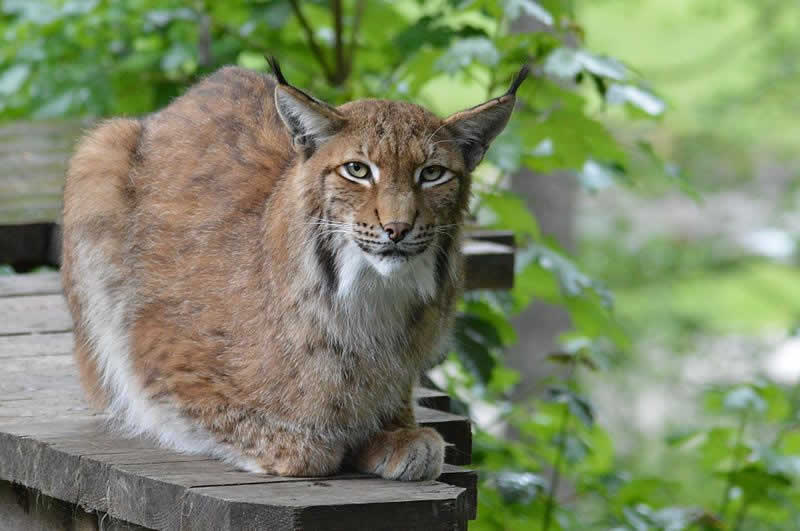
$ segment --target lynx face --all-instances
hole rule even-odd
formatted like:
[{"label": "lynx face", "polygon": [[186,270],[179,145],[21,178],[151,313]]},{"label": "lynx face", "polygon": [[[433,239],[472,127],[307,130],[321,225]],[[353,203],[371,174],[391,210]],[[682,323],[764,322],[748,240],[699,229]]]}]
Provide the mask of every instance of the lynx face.
[{"label": "lynx face", "polygon": [[516,90],[528,72],[523,69],[505,95],[442,120],[418,105],[384,100],[362,100],[334,108],[288,84],[277,65],[272,63],[279,84],[275,91],[276,107],[293,139],[294,147],[304,155],[302,170],[306,178],[322,187],[322,204],[314,223],[318,223],[351,261],[363,259],[384,277],[427,259],[428,270],[434,267],[436,249],[446,254],[466,211],[470,186],[470,173],[481,160],[490,143],[504,129],[513,109]]},{"label": "lynx face", "polygon": [[469,179],[461,154],[443,129],[441,120],[417,106],[402,103],[370,101],[347,105],[341,109],[349,124],[308,160],[307,165],[314,167],[318,158],[326,164],[321,176],[325,206],[320,224],[338,236],[341,243],[355,245],[368,263],[384,276],[432,253],[439,235],[449,233],[461,220],[469,189]]}]

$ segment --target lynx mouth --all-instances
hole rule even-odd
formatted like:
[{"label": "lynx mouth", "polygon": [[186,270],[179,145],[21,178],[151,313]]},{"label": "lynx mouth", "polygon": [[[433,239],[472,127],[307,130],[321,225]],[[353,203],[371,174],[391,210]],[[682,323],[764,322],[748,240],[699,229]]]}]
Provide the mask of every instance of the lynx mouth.
[{"label": "lynx mouth", "polygon": [[360,249],[367,255],[378,258],[403,259],[410,259],[423,253],[428,247],[427,243],[423,244],[417,244],[410,248],[404,246],[380,244],[373,242],[367,242],[356,239],[355,242]]},{"label": "lynx mouth", "polygon": [[414,256],[419,253],[410,253],[406,251],[399,249],[391,249],[380,251],[376,253],[371,253],[381,257],[400,258],[409,258]]}]

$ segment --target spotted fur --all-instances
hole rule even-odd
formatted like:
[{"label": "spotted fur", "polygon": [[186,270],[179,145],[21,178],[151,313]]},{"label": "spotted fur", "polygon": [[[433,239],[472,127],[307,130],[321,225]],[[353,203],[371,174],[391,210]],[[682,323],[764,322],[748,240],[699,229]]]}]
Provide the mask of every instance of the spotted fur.
[{"label": "spotted fur", "polygon": [[[75,327],[75,355],[88,396],[130,434],[146,434],[179,451],[216,455],[250,471],[307,476],[333,474],[348,457],[362,470],[391,478],[410,480],[437,477],[443,458],[443,441],[436,432],[415,426],[410,393],[420,371],[440,354],[435,350],[452,323],[453,309],[461,284],[460,232],[470,190],[470,174],[486,147],[507,121],[514,103],[513,92],[444,120],[413,104],[379,100],[356,101],[334,108],[289,85],[286,81],[229,66],[210,76],[161,111],[140,120],[116,119],[102,124],[83,139],[70,164],[65,188],[63,280]],[[421,167],[439,165],[453,173],[448,181],[424,188],[418,181]],[[342,174],[343,164],[357,159],[373,172],[369,183]],[[411,227],[403,239],[393,242],[387,224]]]}]

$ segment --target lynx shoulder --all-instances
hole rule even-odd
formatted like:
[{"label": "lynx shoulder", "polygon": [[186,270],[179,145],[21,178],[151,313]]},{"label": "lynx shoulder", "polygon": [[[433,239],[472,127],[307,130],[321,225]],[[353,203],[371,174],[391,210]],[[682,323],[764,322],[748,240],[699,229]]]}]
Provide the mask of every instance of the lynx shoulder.
[{"label": "lynx shoulder", "polygon": [[438,355],[450,327],[462,277],[461,228],[470,192],[470,174],[511,115],[516,90],[527,72],[523,68],[506,94],[442,120],[416,104],[382,100],[361,100],[334,107],[289,84],[273,59],[273,77],[229,66],[208,77],[161,111],[139,120],[115,119],[101,125],[82,139],[70,164],[65,188],[63,280],[75,327],[75,356],[88,397],[121,428],[132,434],[145,434],[179,451],[215,455],[247,470],[289,475],[321,475],[333,473],[348,458],[360,469],[397,480],[437,477],[443,460],[443,441],[436,432],[415,426],[410,392],[420,371]]}]

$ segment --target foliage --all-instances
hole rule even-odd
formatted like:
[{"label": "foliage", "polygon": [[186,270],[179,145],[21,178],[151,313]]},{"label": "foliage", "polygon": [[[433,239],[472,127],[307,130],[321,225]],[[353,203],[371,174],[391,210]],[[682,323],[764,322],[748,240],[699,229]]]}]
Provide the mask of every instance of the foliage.
[{"label": "foliage", "polygon": [[[501,437],[489,426],[475,428],[475,459],[482,472],[478,529],[752,529],[800,526],[794,482],[800,470],[799,396],[769,382],[709,391],[706,402],[720,423],[673,436],[668,443],[700,474],[708,488],[690,489],[699,496],[688,500],[678,482],[628,470],[615,454],[611,435],[596,422],[593,405],[581,391],[580,373],[605,369],[628,347],[628,338],[614,315],[612,294],[542,232],[522,201],[500,185],[521,167],[537,171],[572,170],[586,188],[594,191],[616,183],[634,184],[642,177],[631,168],[646,163],[668,182],[691,192],[687,181],[642,138],[620,143],[597,114],[611,107],[630,120],[659,118],[667,106],[630,67],[616,59],[594,53],[583,45],[583,30],[568,2],[556,0],[378,0],[230,0],[225,2],[162,0],[4,0],[0,2],[0,27],[5,41],[0,51],[0,119],[147,113],[163,105],[199,77],[229,62],[265,71],[267,52],[280,56],[289,80],[334,103],[365,97],[387,97],[424,103],[443,113],[500,93],[523,62],[533,65],[533,76],[519,91],[521,104],[511,124],[495,143],[477,174],[474,214],[481,225],[513,229],[520,250],[514,289],[509,293],[471,293],[462,302],[456,328],[456,350],[446,363],[450,391],[470,405],[489,404],[499,412],[495,424],[510,426],[516,437]],[[511,403],[508,397],[519,376],[502,364],[502,350],[517,339],[508,319],[537,298],[568,310],[574,329],[563,337],[561,350],[549,358],[564,369],[543,397],[529,403]],[[510,23],[522,14],[538,21],[539,31],[512,33]]]}]

